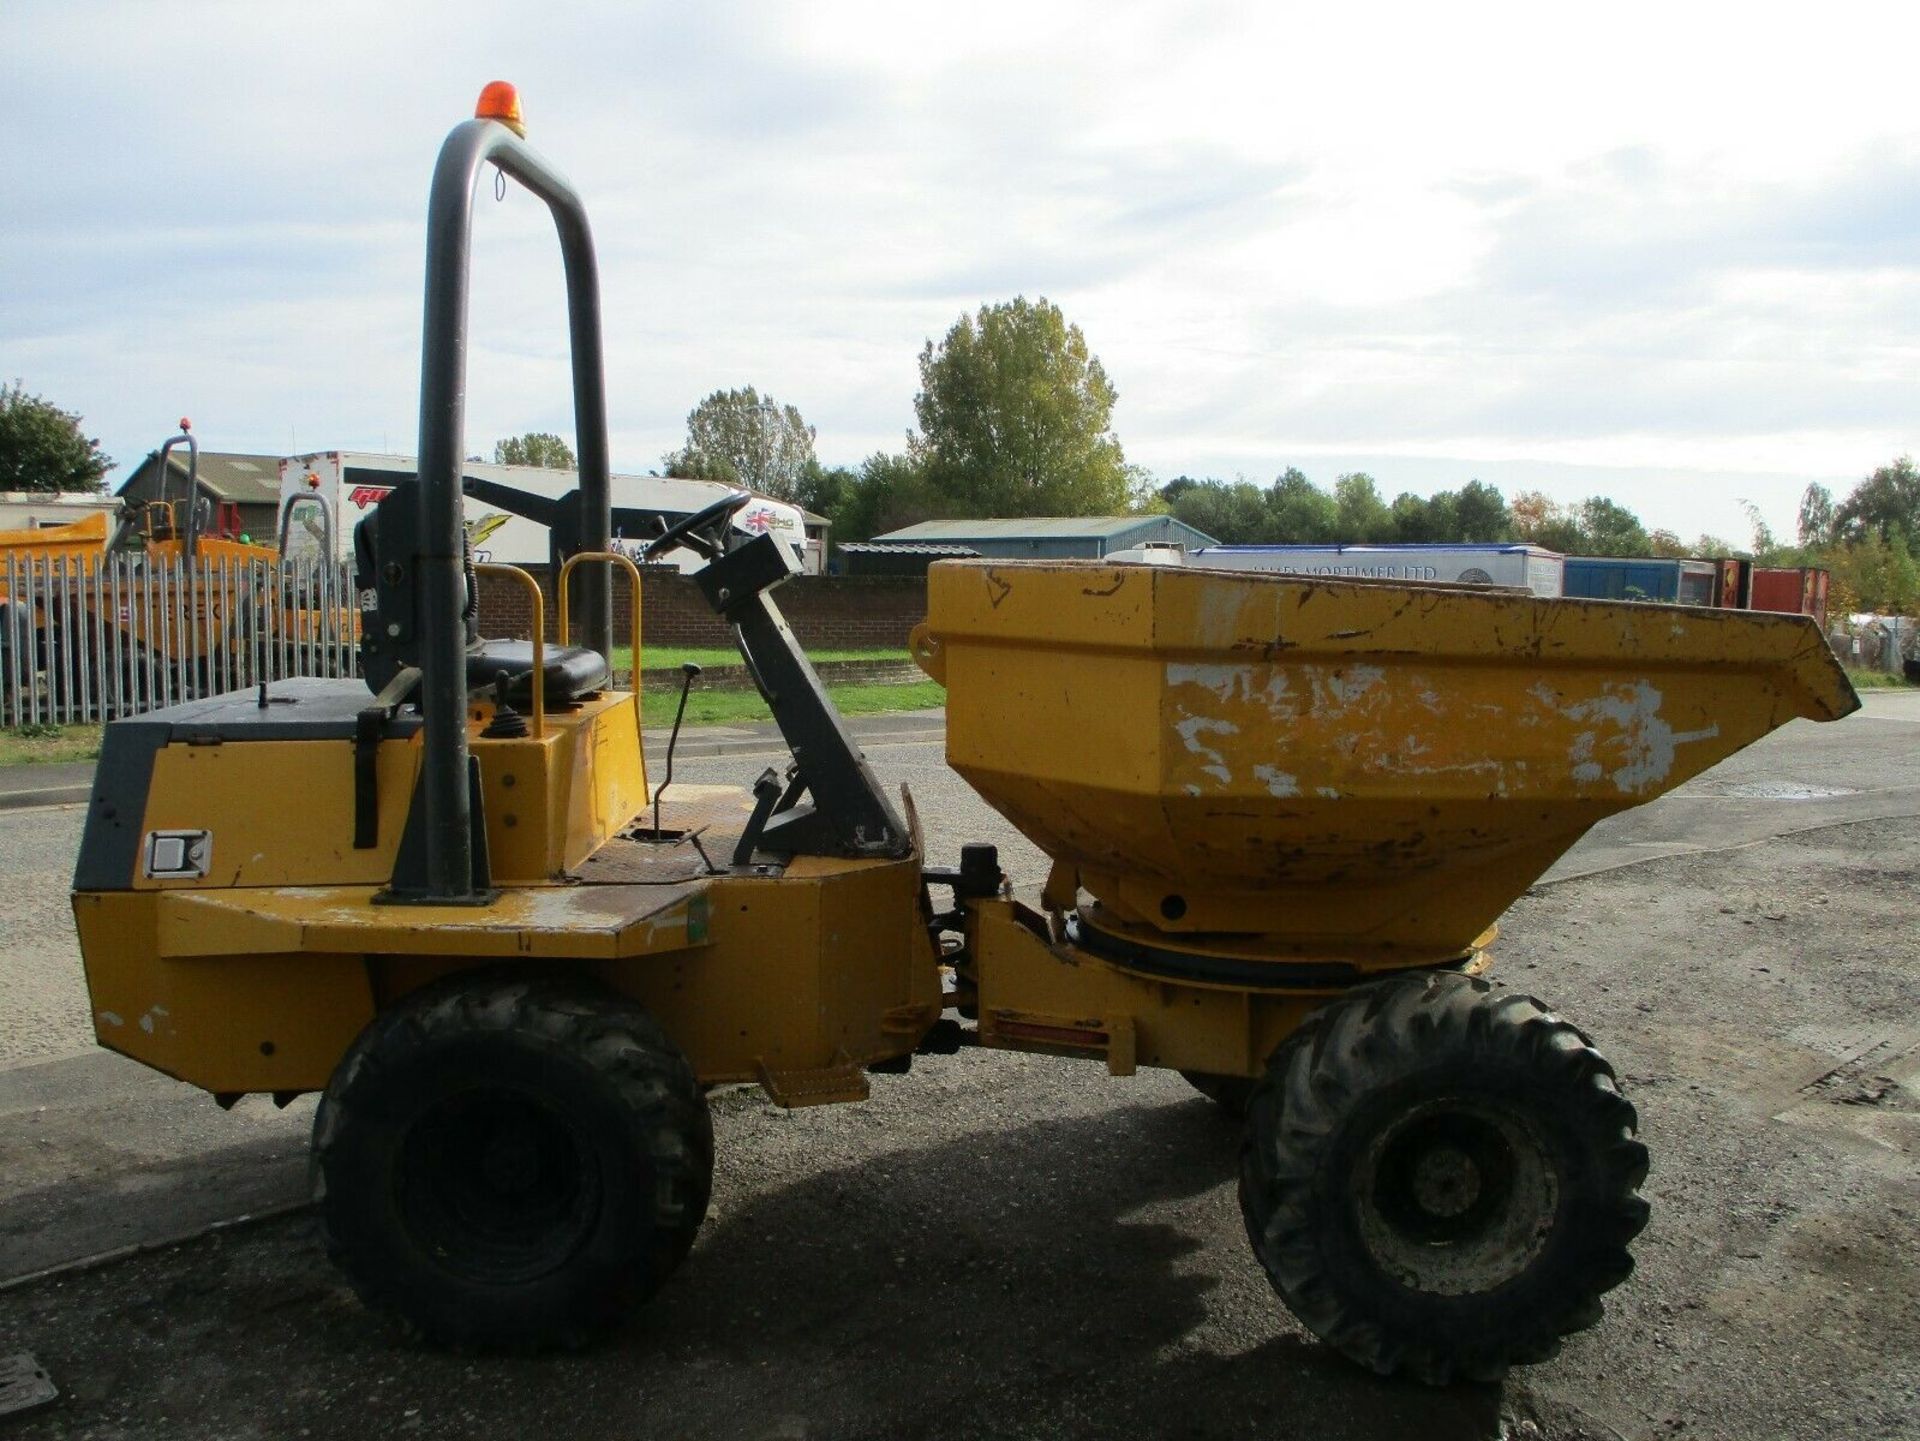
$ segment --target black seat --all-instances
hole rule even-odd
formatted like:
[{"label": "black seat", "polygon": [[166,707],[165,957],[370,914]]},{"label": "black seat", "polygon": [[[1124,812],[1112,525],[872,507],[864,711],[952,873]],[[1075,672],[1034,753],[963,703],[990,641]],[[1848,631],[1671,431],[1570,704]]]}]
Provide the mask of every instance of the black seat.
[{"label": "black seat", "polygon": [[[355,586],[363,597],[360,655],[362,673],[370,690],[382,696],[405,668],[420,666],[420,638],[414,622],[417,600],[412,583],[414,569],[417,481],[409,479],[396,484],[354,528]],[[478,638],[479,600],[469,547],[464,604],[460,616],[465,642],[465,682],[468,693],[492,689],[503,672],[508,678],[507,702],[519,708],[531,704],[533,649],[531,641]],[[548,706],[573,703],[607,686],[610,678],[608,662],[603,655],[586,648],[556,645],[544,650],[543,697]],[[369,610],[364,597],[371,591],[375,602]]]},{"label": "black seat", "polygon": [[[507,700],[515,706],[531,704],[533,661],[533,646],[530,641],[497,639],[481,641],[465,653],[466,682],[469,693],[493,687],[503,671],[509,679]],[[544,702],[549,706],[577,701],[606,687],[610,674],[607,660],[597,652],[583,647],[548,645],[543,656]]]}]

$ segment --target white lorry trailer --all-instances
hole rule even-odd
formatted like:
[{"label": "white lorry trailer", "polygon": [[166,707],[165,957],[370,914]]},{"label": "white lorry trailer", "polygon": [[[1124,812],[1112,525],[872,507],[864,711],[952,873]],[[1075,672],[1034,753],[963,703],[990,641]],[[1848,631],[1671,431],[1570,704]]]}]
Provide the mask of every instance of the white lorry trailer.
[{"label": "white lorry trailer", "polygon": [[1541,597],[1558,597],[1563,594],[1564,556],[1523,542],[1470,544],[1211,546],[1191,553],[1187,563],[1194,566],[1238,570],[1257,570],[1342,577],[1370,577],[1407,582],[1462,582],[1525,589]]},{"label": "white lorry trailer", "polygon": [[[291,457],[281,461],[277,539],[282,554],[294,558],[349,558],[353,528],[394,485],[415,475],[413,458],[338,450]],[[555,504],[578,488],[578,476],[570,470],[469,462],[462,469],[468,485],[463,514],[477,560],[528,566],[548,565],[552,522],[502,507],[486,497],[510,492]],[[740,487],[713,481],[613,474],[614,548],[637,552],[660,528],[635,526],[623,535],[619,518],[655,513],[671,518],[700,511]],[[732,527],[745,535],[771,534],[791,548],[805,572],[820,571],[819,542],[808,543],[802,512],[795,506],[757,495],[732,516]],[[655,558],[685,570],[698,569],[705,561],[683,546]]]}]

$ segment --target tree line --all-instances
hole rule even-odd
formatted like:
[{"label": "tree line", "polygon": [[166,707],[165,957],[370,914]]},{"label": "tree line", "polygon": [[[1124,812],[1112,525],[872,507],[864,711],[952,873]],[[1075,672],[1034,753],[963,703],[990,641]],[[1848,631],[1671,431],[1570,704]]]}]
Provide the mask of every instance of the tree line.
[{"label": "tree line", "polygon": [[1364,471],[1338,475],[1328,490],[1291,465],[1270,483],[1181,475],[1163,484],[1127,460],[1110,422],[1117,391],[1080,331],[1049,301],[1019,298],[962,316],[938,343],[929,340],[920,354],[916,422],[901,451],[870,454],[859,466],[824,466],[814,454],[815,433],[795,409],[747,388],[713,392],[689,413],[686,445],[662,458],[666,473],[733,480],[825,516],[837,542],[858,541],[926,519],[1164,512],[1225,544],[1308,544],[1528,542],[1563,554],[1646,558],[1745,557],[1767,565],[1819,565],[1832,572],[1831,612],[1920,610],[1920,473],[1908,457],[1879,468],[1838,502],[1818,483],[1804,493],[1794,540],[1777,538],[1754,506],[1746,505],[1753,536],[1744,544],[1708,533],[1685,539],[1672,530],[1648,526],[1631,508],[1600,494],[1569,504],[1532,489],[1508,496],[1478,479],[1425,497],[1405,491],[1388,500]]},{"label": "tree line", "polygon": [[[796,408],[748,386],[713,391],[688,413],[685,442],[660,460],[665,474],[725,480],[801,506],[829,520],[834,541],[858,541],[928,519],[1165,513],[1226,544],[1527,542],[1567,554],[1635,557],[1748,556],[1767,564],[1822,564],[1834,574],[1833,609],[1910,613],[1920,606],[1920,473],[1908,457],[1879,468],[1838,501],[1820,484],[1807,488],[1793,540],[1778,539],[1750,505],[1751,543],[1649,528],[1632,510],[1603,495],[1568,504],[1531,489],[1508,496],[1477,479],[1425,497],[1405,491],[1388,500],[1363,471],[1340,475],[1325,489],[1291,466],[1269,483],[1182,475],[1163,483],[1128,461],[1110,422],[1118,391],[1080,329],[1047,299],[1018,297],[960,316],[939,341],[928,340],[921,351],[913,428],[898,451],[877,451],[855,466],[825,466],[816,455],[816,432]],[[0,489],[94,489],[111,463],[71,416],[16,384],[0,388]],[[573,455],[563,437],[539,432],[499,442],[497,462],[572,467]]]},{"label": "tree line", "polygon": [[916,425],[899,451],[877,451],[856,466],[826,466],[814,454],[815,433],[795,408],[749,388],[714,391],[689,412],[685,445],[663,457],[665,474],[734,481],[827,517],[836,541],[856,541],[928,519],[1050,515],[1108,515],[1128,512],[1147,477],[1128,465],[1110,423],[1117,392],[1079,327],[1048,300],[1018,298],[961,316],[938,343],[928,340],[919,356],[920,388],[914,402]]}]

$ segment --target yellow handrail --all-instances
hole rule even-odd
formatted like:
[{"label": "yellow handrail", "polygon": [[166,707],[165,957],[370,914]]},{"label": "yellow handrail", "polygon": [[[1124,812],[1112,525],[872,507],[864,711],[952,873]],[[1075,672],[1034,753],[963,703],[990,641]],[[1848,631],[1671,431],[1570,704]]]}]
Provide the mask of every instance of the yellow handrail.
[{"label": "yellow handrail", "polygon": [[[631,640],[632,700],[635,713],[636,733],[640,730],[642,721],[640,671],[641,641],[641,576],[636,565],[628,556],[615,552],[577,552],[563,563],[557,576],[558,616],[557,633],[562,644],[566,644],[569,633],[567,580],[574,566],[583,561],[603,561],[617,563],[625,568],[629,575],[632,589],[631,618]],[[607,659],[611,673],[613,659],[610,655]]]},{"label": "yellow handrail", "polygon": [[[544,596],[537,581],[531,574],[517,566],[499,563],[475,563],[475,573],[515,577],[524,584],[531,593],[531,625],[533,648],[531,736],[537,740],[545,735],[544,697]],[[565,609],[563,590],[560,614],[564,619]]]}]

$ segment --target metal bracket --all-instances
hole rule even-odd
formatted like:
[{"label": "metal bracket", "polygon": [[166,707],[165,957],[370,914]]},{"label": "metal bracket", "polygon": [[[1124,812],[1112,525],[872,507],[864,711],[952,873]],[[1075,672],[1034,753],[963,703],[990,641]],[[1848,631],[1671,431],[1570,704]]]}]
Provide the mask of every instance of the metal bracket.
[{"label": "metal bracket", "polygon": [[756,1065],[757,1079],[773,1103],[784,1108],[790,1108],[847,1101],[864,1101],[870,1097],[870,1087],[864,1072],[842,1052],[836,1051],[832,1064],[823,1068],[770,1070],[762,1059]]},{"label": "metal bracket", "polygon": [[356,714],[354,741],[354,784],[355,824],[353,849],[374,849],[378,843],[377,751],[385,729],[401,703],[419,680],[421,672],[417,667],[402,667],[374,698],[374,703]]}]

